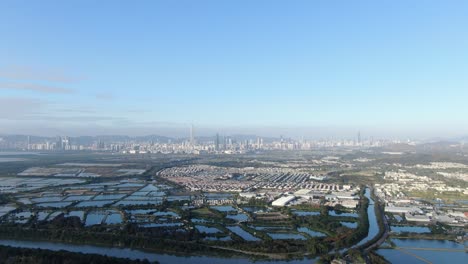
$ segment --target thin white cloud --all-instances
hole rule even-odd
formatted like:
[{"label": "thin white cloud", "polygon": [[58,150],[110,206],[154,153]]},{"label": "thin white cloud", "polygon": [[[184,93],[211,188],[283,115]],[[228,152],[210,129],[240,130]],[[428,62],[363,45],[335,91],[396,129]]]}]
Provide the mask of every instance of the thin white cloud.
[{"label": "thin white cloud", "polygon": [[0,119],[10,119],[14,120],[18,118],[21,118],[27,115],[39,112],[44,106],[44,102],[40,100],[36,99],[28,98],[6,97],[0,97]]},{"label": "thin white cloud", "polygon": [[74,77],[67,74],[64,71],[60,70],[47,69],[42,67],[32,68],[34,67],[26,66],[11,65],[7,66],[0,67],[0,78],[5,78],[19,80],[29,80],[48,81],[53,82],[72,83],[77,82],[83,79],[82,77]]},{"label": "thin white cloud", "polygon": [[26,90],[44,93],[56,93],[63,94],[72,93],[73,91],[72,89],[68,89],[68,88],[37,84],[29,83],[20,83],[4,82],[0,82],[0,89],[22,90]]},{"label": "thin white cloud", "polygon": [[95,95],[97,99],[101,100],[110,101],[114,99],[114,96],[110,93],[99,93]]},{"label": "thin white cloud", "polygon": [[74,115],[60,116],[53,114],[41,114],[39,115],[30,115],[24,116],[23,120],[37,120],[52,121],[58,124],[65,123],[88,123],[92,124],[93,122],[112,121],[125,121],[125,118],[110,116],[88,115]]}]

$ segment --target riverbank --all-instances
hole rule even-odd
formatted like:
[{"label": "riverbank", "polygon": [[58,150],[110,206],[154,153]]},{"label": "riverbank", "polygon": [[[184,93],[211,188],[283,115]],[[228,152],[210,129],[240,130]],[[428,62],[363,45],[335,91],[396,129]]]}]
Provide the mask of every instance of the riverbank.
[{"label": "riverbank", "polygon": [[57,252],[52,250],[32,248],[12,247],[13,246],[0,245],[0,263],[57,263],[77,264],[88,263],[124,264],[157,264],[157,261],[150,262],[146,260],[132,260],[128,258],[120,258],[102,255],[100,254],[87,254],[65,251],[61,251]]},{"label": "riverbank", "polygon": [[150,261],[157,261],[162,264],[170,264],[174,263],[187,264],[202,264],[211,263],[234,264],[249,264],[253,263],[260,264],[308,264],[315,263],[315,259],[289,260],[265,261],[250,259],[243,257],[234,257],[228,258],[209,256],[188,256],[164,254],[153,253],[127,248],[103,247],[87,245],[80,245],[60,243],[17,240],[8,240],[0,239],[0,245],[24,248],[37,248],[55,251],[65,250],[71,252],[91,254],[97,254],[121,258],[128,258],[134,260],[141,259],[146,259]]}]

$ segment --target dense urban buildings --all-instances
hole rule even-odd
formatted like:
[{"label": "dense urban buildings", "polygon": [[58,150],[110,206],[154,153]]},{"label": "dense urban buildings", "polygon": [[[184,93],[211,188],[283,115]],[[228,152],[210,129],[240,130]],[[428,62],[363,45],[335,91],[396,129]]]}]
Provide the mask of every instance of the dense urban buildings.
[{"label": "dense urban buildings", "polygon": [[281,137],[277,138],[266,138],[259,136],[222,136],[218,133],[212,137],[196,138],[194,134],[194,127],[191,125],[188,139],[180,138],[166,138],[162,139],[157,137],[153,138],[149,137],[145,138],[117,137],[95,137],[83,139],[79,137],[58,136],[54,138],[23,136],[18,136],[0,137],[0,149],[9,150],[7,149],[45,151],[98,151],[119,152],[129,154],[162,153],[169,154],[173,153],[210,154],[240,154],[254,151],[269,150],[311,150],[319,148],[346,147],[354,148],[380,147],[392,144],[403,143],[412,143],[412,141],[405,141],[394,139],[375,139],[371,138],[362,140],[359,132],[357,139],[333,139],[311,140],[299,140]]}]

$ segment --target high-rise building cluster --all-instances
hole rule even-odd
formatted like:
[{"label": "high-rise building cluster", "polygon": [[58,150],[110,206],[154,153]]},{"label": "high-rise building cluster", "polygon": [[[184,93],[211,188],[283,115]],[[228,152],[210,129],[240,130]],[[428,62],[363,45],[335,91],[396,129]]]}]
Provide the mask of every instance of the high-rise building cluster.
[{"label": "high-rise building cluster", "polygon": [[54,139],[50,138],[39,138],[30,136],[6,140],[0,137],[0,149],[16,149],[38,151],[96,151],[117,152],[127,154],[163,153],[210,154],[239,154],[251,152],[273,150],[311,150],[321,148],[340,148],[338,147],[361,148],[378,147],[395,143],[402,143],[398,140],[375,140],[372,138],[363,138],[359,131],[356,138],[352,139],[297,140],[281,136],[275,139],[251,136],[228,136],[217,133],[212,137],[201,137],[197,138],[195,134],[195,129],[192,124],[189,129],[188,137],[184,139],[176,139],[152,140],[132,138],[128,137],[124,138],[96,138],[93,140],[84,141],[66,136],[58,136]]}]

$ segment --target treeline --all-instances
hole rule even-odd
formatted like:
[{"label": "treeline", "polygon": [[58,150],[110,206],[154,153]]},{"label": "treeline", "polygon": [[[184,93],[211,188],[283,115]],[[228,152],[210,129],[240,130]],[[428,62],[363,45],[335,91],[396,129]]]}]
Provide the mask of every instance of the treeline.
[{"label": "treeline", "polygon": [[[207,251],[206,246],[195,242],[187,242],[186,236],[186,232],[176,232],[170,229],[166,230],[172,233],[171,239],[167,239],[155,236],[162,235],[155,232],[163,232],[164,229],[152,229],[154,232],[147,234],[142,234],[135,228],[136,233],[132,234],[128,228],[121,230],[114,230],[110,232],[103,230],[95,230],[91,231],[80,229],[61,228],[53,229],[48,228],[44,229],[28,228],[24,228],[13,226],[0,226],[0,237],[11,239],[22,239],[48,241],[68,243],[88,244],[134,248],[157,250],[169,252],[173,252],[186,253],[196,251]],[[163,234],[168,237],[168,233]]]},{"label": "treeline", "polygon": [[[303,256],[308,246],[307,241],[303,240],[269,240],[267,241],[260,241],[256,242],[244,241],[229,241],[224,243],[223,246],[231,248],[248,252],[258,252],[280,254],[285,254],[286,257],[292,258],[300,256]],[[315,246],[315,244],[312,245]],[[322,249],[319,250],[322,251]]]},{"label": "treeline", "polygon": [[[153,229],[147,229],[144,235],[139,232],[132,234],[131,230],[125,228],[119,232],[108,233],[106,232],[94,232],[72,229],[26,229],[19,227],[9,226],[11,227],[0,226],[0,237],[8,239],[17,239],[40,240],[68,243],[88,244],[134,248],[158,251],[160,252],[185,254],[197,252],[204,254],[229,256],[234,254],[227,251],[211,248],[212,244],[201,240],[203,236],[194,230],[187,232],[172,232],[171,239],[158,237],[164,229],[157,228]],[[321,253],[327,250],[324,243],[314,240],[314,243],[300,240],[275,240],[252,242],[235,239],[231,241],[217,241],[215,245],[253,252],[263,252],[267,253],[271,252],[287,254],[294,254],[303,253],[307,248],[314,248],[314,252]]]},{"label": "treeline", "polygon": [[369,199],[364,196],[365,188],[361,188],[360,198],[361,198],[358,210],[359,219],[357,228],[353,232],[352,234],[343,238],[337,242],[337,247],[339,248],[352,246],[360,241],[368,235],[369,227],[369,222],[367,210],[369,205]]},{"label": "treeline", "polygon": [[19,248],[7,246],[0,246],[0,264],[77,264],[140,264],[159,263],[157,262],[150,262],[147,260],[133,260],[126,258],[119,258],[111,257],[95,254],[87,254],[64,251],[55,251],[39,249],[35,249]]},{"label": "treeline", "polygon": [[358,242],[364,238],[368,235],[369,227],[369,221],[368,214],[367,210],[369,205],[369,200],[368,198],[364,196],[365,190],[365,188],[361,188],[361,192],[360,194],[361,198],[359,208],[359,217],[360,221],[358,222],[358,226],[355,232],[354,231],[354,235],[347,240],[347,246],[350,246]]},{"label": "treeline", "polygon": [[361,198],[357,211],[359,216],[357,222],[358,224],[356,228],[351,230],[342,226],[341,221],[356,221],[356,219],[352,217],[342,216],[329,216],[328,210],[332,208],[322,207],[320,210],[320,215],[314,216],[306,216],[292,215],[293,222],[297,226],[304,226],[320,232],[326,233],[329,237],[310,242],[309,252],[313,253],[324,251],[324,248],[319,248],[315,246],[321,243],[326,245],[327,248],[332,249],[333,246],[336,249],[350,247],[357,243],[367,236],[369,229],[369,221],[367,211],[369,204],[369,200],[364,196],[365,188],[361,188],[360,198]]}]

